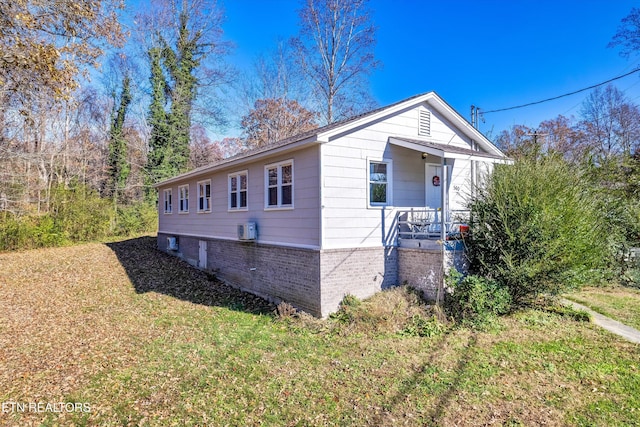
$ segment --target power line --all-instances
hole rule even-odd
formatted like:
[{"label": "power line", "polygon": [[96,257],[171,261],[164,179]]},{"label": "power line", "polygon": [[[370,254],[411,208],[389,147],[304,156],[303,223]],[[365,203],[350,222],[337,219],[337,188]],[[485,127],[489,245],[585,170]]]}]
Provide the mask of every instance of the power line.
[{"label": "power line", "polygon": [[640,71],[640,67],[627,73],[610,79],[605,81],[585,88],[561,95],[539,101],[529,103],[521,105],[511,107],[492,110],[486,111],[481,111],[481,114],[485,114],[499,112],[521,108],[546,102],[554,100],[572,95],[592,89],[622,78]]}]

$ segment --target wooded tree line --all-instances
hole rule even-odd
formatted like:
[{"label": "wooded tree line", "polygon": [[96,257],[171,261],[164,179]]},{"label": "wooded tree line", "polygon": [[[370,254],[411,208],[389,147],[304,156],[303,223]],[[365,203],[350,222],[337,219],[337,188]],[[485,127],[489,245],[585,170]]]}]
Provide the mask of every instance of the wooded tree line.
[{"label": "wooded tree line", "polygon": [[[256,60],[254,74],[243,77],[225,60],[232,43],[223,37],[223,9],[213,0],[153,0],[139,3],[139,12],[128,13],[122,0],[97,0],[92,2],[32,0],[0,1],[0,220],[2,227],[0,249],[54,244],[66,241],[102,237],[109,234],[136,232],[155,226],[155,192],[151,185],[165,178],[254,147],[259,147],[370,108],[373,104],[368,93],[366,76],[378,65],[373,56],[375,29],[371,22],[366,0],[306,0],[300,3],[300,34],[275,46],[274,51]],[[242,136],[212,142],[207,129],[224,128],[235,115],[241,117]],[[73,217],[95,231],[87,234],[72,230]],[[82,208],[94,214],[95,224],[88,224]]]},{"label": "wooded tree line", "polygon": [[592,91],[583,102],[579,118],[568,118],[562,115],[542,122],[535,128],[522,125],[517,125],[498,134],[496,141],[511,158],[535,160],[550,156],[558,156],[568,163],[581,169],[585,178],[590,180],[591,187],[600,191],[603,204],[602,214],[606,214],[605,202],[624,230],[625,240],[634,245],[640,242],[640,107],[626,97],[622,91],[610,84]]},{"label": "wooded tree line", "polygon": [[[226,59],[233,42],[223,38],[224,12],[216,0],[151,0],[139,3],[139,11],[126,11],[123,0],[95,0],[90,2],[34,0],[0,0],[0,219],[5,224],[3,241],[23,232],[23,241],[34,241],[34,234],[72,240],[78,238],[68,227],[72,220],[61,215],[83,216],[75,210],[82,206],[94,212],[105,212],[94,228],[104,234],[130,232],[154,226],[155,194],[152,185],[162,179],[254,147],[260,147],[322,125],[334,122],[376,107],[368,88],[368,76],[380,65],[373,53],[377,35],[367,0],[300,0],[299,34],[276,45],[273,50],[256,59],[253,73],[241,76]],[[500,135],[496,142],[514,153],[530,150],[559,151],[568,159],[592,162],[596,168],[609,163],[626,164],[637,152],[637,107],[612,87],[597,91],[577,123],[563,116],[540,125],[536,131],[521,126]],[[634,8],[612,41],[626,53],[637,51],[639,12]],[[223,129],[232,122],[237,116],[243,134],[213,142],[208,134],[210,129]],[[145,224],[136,224],[133,218],[145,218]]]}]

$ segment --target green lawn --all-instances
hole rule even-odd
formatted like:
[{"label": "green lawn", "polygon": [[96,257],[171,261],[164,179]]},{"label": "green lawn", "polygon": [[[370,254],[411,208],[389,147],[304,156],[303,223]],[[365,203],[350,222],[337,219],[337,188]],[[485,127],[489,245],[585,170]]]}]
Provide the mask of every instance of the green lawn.
[{"label": "green lawn", "polygon": [[594,287],[585,288],[580,291],[566,295],[567,298],[586,306],[599,313],[607,316],[640,330],[640,290],[626,287],[617,287],[602,288]]},{"label": "green lawn", "polygon": [[588,323],[580,323],[549,312],[532,310],[504,318],[488,332],[454,329],[428,337],[415,336],[411,327],[426,307],[415,307],[415,296],[402,287],[365,301],[351,320],[278,319],[273,316],[273,305],[220,284],[214,278],[154,249],[155,239],[147,237],[120,242],[0,254],[0,402],[74,402],[88,404],[90,412],[34,412],[10,410],[0,411],[0,425],[96,425],[103,426],[228,425],[232,426],[413,425],[634,425],[640,417],[640,346],[630,344]]}]

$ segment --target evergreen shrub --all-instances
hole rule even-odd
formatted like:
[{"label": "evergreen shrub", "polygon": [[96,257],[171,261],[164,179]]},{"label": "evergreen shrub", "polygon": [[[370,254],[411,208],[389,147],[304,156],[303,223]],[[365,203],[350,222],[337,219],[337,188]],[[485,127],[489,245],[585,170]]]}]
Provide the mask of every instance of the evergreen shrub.
[{"label": "evergreen shrub", "polygon": [[468,241],[472,271],[490,280],[494,280],[508,289],[514,304],[521,306],[542,293],[557,294],[579,285],[596,282],[604,276],[613,261],[615,251],[616,231],[607,226],[606,214],[599,203],[595,192],[591,189],[578,168],[570,166],[562,159],[551,155],[534,159],[521,159],[510,165],[497,165],[471,204],[471,237]]}]

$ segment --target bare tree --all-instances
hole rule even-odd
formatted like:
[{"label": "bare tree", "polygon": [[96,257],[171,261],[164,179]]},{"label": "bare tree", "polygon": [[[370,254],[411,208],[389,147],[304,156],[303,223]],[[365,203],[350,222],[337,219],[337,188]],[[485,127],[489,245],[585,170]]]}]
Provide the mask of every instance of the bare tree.
[{"label": "bare tree", "polygon": [[533,139],[534,129],[524,125],[514,125],[507,130],[503,130],[497,137],[495,143],[510,157],[515,158],[527,155],[534,151],[540,151],[538,146],[534,144],[534,137]]},{"label": "bare tree", "polygon": [[626,17],[622,19],[616,33],[608,45],[611,48],[621,47],[620,54],[625,57],[628,57],[637,52],[640,51],[640,8],[635,8],[634,6]]},{"label": "bare tree", "polygon": [[568,161],[575,163],[579,163],[585,159],[589,151],[589,147],[586,141],[584,133],[574,124],[572,119],[560,115],[554,119],[546,120],[540,123],[538,127],[538,132],[541,136],[543,143],[543,151],[547,153],[556,153],[562,155]]},{"label": "bare tree", "polygon": [[640,110],[636,105],[629,102],[621,91],[612,85],[608,85],[604,88],[597,88],[593,90],[583,103],[581,112],[582,120],[579,125],[586,137],[597,161],[607,161],[621,154],[631,155],[632,150],[637,149],[640,139]]},{"label": "bare tree", "polygon": [[374,53],[376,27],[371,23],[370,11],[367,7],[367,0],[305,0],[304,6],[300,12],[300,35],[294,40],[300,65],[312,83],[319,101],[322,120],[326,125],[371,107],[372,102],[368,90],[366,77],[381,64],[374,57]]},{"label": "bare tree", "polygon": [[221,153],[222,158],[228,158],[237,155],[243,151],[244,147],[243,140],[237,137],[226,137],[221,140],[212,143],[218,148],[215,149]]},{"label": "bare tree", "polygon": [[292,45],[283,41],[279,41],[274,51],[269,55],[260,56],[255,62],[254,66],[257,79],[258,87],[257,94],[259,99],[295,99],[299,101],[304,98],[308,91],[305,84],[298,65],[295,61],[295,52]]},{"label": "bare tree", "polygon": [[208,136],[205,128],[201,126],[193,126],[191,132],[190,166],[192,168],[196,168],[210,164],[223,158],[223,154],[220,146],[212,141]]},{"label": "bare tree", "polygon": [[307,131],[317,127],[315,120],[317,115],[299,105],[297,101],[281,99],[264,99],[256,101],[253,109],[243,118],[241,124],[244,132],[245,142],[247,148],[262,147],[270,144]]}]

